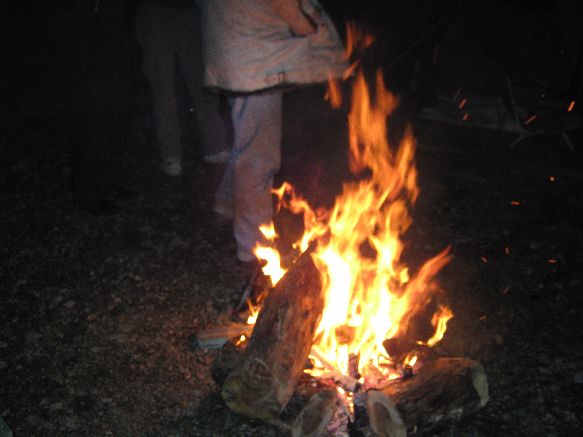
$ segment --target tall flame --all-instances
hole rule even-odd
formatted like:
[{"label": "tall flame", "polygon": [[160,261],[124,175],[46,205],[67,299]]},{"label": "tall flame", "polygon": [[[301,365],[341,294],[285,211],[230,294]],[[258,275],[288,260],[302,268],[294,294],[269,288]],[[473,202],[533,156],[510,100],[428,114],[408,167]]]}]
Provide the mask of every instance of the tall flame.
[{"label": "tall flame", "polygon": [[355,81],[352,96],[352,108],[349,115],[350,165],[352,173],[371,172],[368,179],[344,184],[343,191],[337,198],[327,224],[328,238],[319,242],[314,258],[322,273],[327,301],[316,335],[316,345],[328,361],[338,364],[340,372],[350,353],[360,356],[359,370],[386,353],[382,345],[383,341],[396,335],[405,325],[413,314],[427,303],[430,293],[435,290],[432,278],[449,260],[448,250],[444,251],[426,263],[411,280],[408,268],[399,262],[404,248],[401,237],[411,224],[409,209],[419,194],[414,158],[415,144],[411,131],[407,130],[398,148],[394,152],[388,143],[387,118],[397,106],[397,100],[386,88],[379,72],[376,77],[376,95],[373,103],[363,75],[359,74]]},{"label": "tall flame", "polygon": [[[374,100],[363,75],[360,71],[353,84],[351,109],[349,115],[349,136],[350,170],[358,176],[355,181],[344,183],[342,193],[337,196],[334,207],[322,214],[317,214],[287,183],[275,191],[280,205],[296,214],[303,214],[305,233],[295,245],[300,252],[306,251],[312,241],[318,241],[311,253],[314,261],[321,273],[326,303],[314,340],[315,361],[328,370],[332,365],[338,373],[348,373],[349,356],[359,356],[358,370],[363,375],[368,367],[390,359],[382,345],[383,341],[405,331],[413,315],[425,307],[438,287],[433,278],[450,261],[449,249],[444,250],[428,261],[413,275],[400,259],[405,247],[401,238],[411,224],[409,210],[418,197],[417,174],[414,163],[415,143],[411,130],[407,129],[397,148],[391,147],[388,140],[388,118],[399,102],[386,88],[380,71],[376,76]],[[442,339],[448,321],[452,316],[451,311],[442,305],[432,320],[437,332],[427,343],[430,347]],[[267,258],[260,248],[255,252],[259,257]],[[272,276],[273,284],[279,280],[279,273]],[[266,229],[265,235],[271,235],[271,229]]]}]

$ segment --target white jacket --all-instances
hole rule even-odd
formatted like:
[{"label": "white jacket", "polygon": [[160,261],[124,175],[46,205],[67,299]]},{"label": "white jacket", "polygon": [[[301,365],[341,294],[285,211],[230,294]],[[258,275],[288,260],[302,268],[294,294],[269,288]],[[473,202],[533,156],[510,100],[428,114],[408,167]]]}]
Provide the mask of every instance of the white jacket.
[{"label": "white jacket", "polygon": [[308,36],[294,36],[289,28],[294,28],[293,20],[304,19],[304,15],[297,14],[294,19],[294,11],[299,11],[299,0],[198,0],[202,15],[203,53],[205,68],[205,87],[236,92],[254,92],[277,86],[299,85],[325,81],[329,77],[340,77],[347,66],[343,56],[343,49],[336,30],[330,18],[323,10],[317,0],[301,0],[302,10],[318,24],[317,30]]}]

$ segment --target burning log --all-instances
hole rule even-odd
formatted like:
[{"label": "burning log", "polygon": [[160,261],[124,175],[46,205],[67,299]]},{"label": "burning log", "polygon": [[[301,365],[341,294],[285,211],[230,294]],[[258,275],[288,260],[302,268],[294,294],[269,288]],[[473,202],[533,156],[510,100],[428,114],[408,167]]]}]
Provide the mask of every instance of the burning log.
[{"label": "burning log", "polygon": [[406,437],[408,429],[420,434],[431,433],[475,412],[488,402],[488,386],[486,376],[482,366],[477,362],[462,358],[441,358],[422,367],[415,376],[391,381],[381,390],[369,390],[367,398],[367,408],[372,431],[379,437]]},{"label": "burning log", "polygon": [[[354,377],[350,375],[345,375],[338,372],[334,366],[319,352],[318,348],[314,347],[310,350],[310,355],[311,355],[318,359],[326,371],[321,374],[320,378],[324,380],[328,379],[335,382],[339,386],[345,390],[350,392],[355,391],[359,384],[358,380]],[[356,368],[356,372],[358,371]]]},{"label": "burning log", "polygon": [[[338,395],[334,385],[309,376],[303,372],[300,378],[293,395],[282,414],[277,418],[266,422],[277,428],[286,435],[299,436],[322,436],[324,428],[335,428],[346,429],[348,414]],[[227,377],[243,359],[244,350],[231,342],[227,342],[221,349],[211,368],[211,376],[218,385],[222,386]]]},{"label": "burning log", "polygon": [[303,371],[312,343],[314,334],[322,313],[324,304],[320,274],[313,262],[310,254],[306,252],[298,260],[270,293],[266,300],[257,320],[253,333],[240,365],[232,371],[223,384],[222,396],[227,405],[235,412],[253,418],[268,420],[276,418],[286,406]]},{"label": "burning log", "polygon": [[418,356],[422,355],[424,356],[430,354],[430,349],[427,345],[420,344],[408,338],[393,338],[387,339],[382,343],[384,348],[395,361],[401,363],[408,354],[413,353]]},{"label": "burning log", "polygon": [[339,396],[336,386],[332,383],[315,378],[303,373],[300,378],[293,395],[280,416],[275,419],[268,420],[267,423],[276,428],[284,435],[294,437],[304,436],[321,437],[337,437],[348,436],[348,430],[350,415],[345,400]]},{"label": "burning log", "polygon": [[318,437],[323,435],[327,426],[329,425],[337,408],[338,397],[336,390],[330,388],[318,392],[313,395],[302,410],[300,414],[293,423],[291,433],[292,437]]}]

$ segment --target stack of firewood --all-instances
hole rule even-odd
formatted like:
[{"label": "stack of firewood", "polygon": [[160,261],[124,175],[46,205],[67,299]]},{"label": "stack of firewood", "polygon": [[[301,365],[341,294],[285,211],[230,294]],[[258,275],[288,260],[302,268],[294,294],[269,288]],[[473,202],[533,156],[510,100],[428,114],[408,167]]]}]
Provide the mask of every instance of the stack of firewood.
[{"label": "stack of firewood", "polygon": [[320,275],[309,253],[304,253],[271,292],[265,301],[247,345],[242,349],[229,342],[225,345],[214,363],[212,371],[215,381],[220,385],[222,398],[231,410],[239,414],[275,425],[287,434],[294,436],[348,436],[350,430],[358,430],[362,435],[390,437],[432,433],[472,414],[488,402],[488,388],[486,376],[480,363],[464,358],[439,358],[426,362],[413,376],[391,380],[374,389],[365,390],[358,385],[351,397],[352,408],[347,407],[347,397],[330,382],[311,378],[303,372],[311,350],[314,335],[324,307],[324,299]]}]

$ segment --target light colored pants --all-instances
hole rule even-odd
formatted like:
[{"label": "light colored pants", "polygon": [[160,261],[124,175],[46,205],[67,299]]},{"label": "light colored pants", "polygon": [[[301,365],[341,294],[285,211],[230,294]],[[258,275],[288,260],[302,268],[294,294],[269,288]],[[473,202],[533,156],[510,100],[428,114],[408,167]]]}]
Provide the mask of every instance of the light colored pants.
[{"label": "light colored pants", "polygon": [[233,147],[225,173],[216,194],[215,211],[227,217],[232,217],[234,234],[237,245],[237,258],[245,262],[254,260],[253,250],[258,242],[263,242],[263,237],[259,230],[259,225],[269,223],[273,216],[273,197],[271,192],[273,185],[274,175],[280,170],[281,158],[282,93],[262,93],[230,98],[234,137]]},{"label": "light colored pants", "polygon": [[157,140],[163,158],[182,158],[181,134],[177,106],[175,77],[176,79],[175,65],[180,69],[191,98],[203,152],[206,158],[230,150],[230,141],[228,129],[220,111],[220,96],[208,93],[203,90],[203,66],[201,42],[200,15],[198,8],[178,8],[143,5],[136,10],[136,36],[142,47],[144,62],[144,73],[150,83],[153,102],[153,108]]}]

